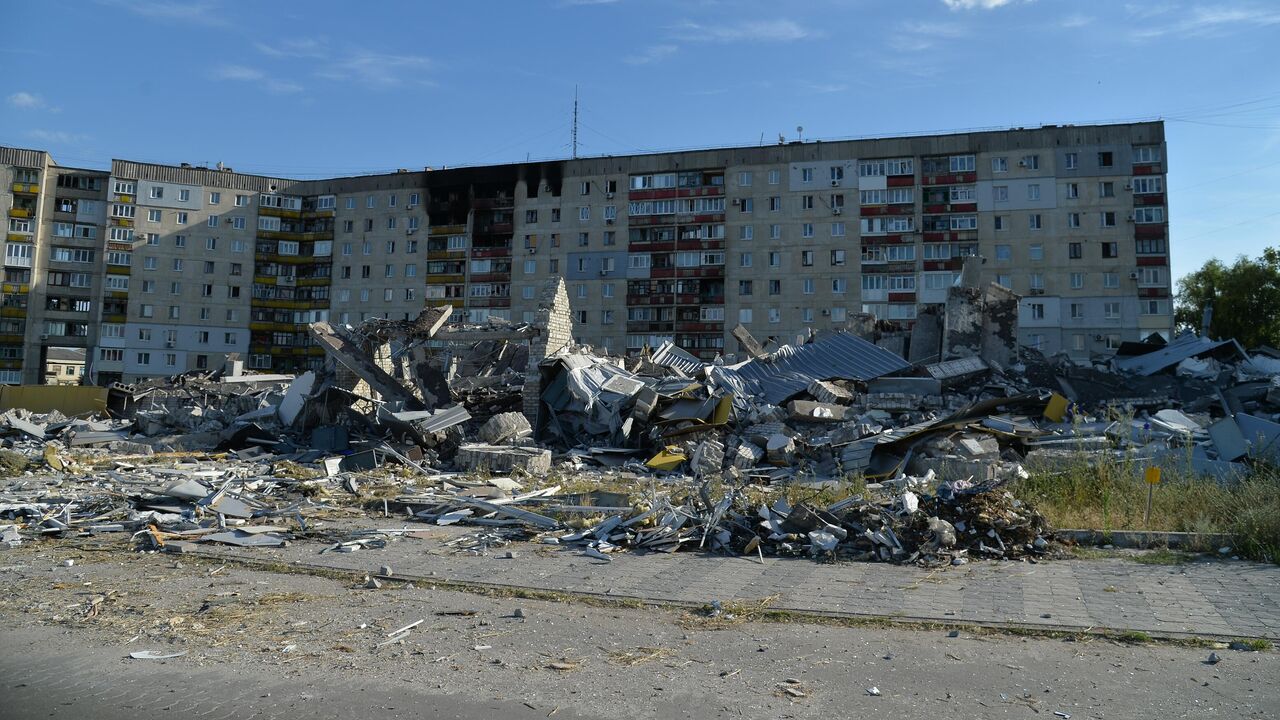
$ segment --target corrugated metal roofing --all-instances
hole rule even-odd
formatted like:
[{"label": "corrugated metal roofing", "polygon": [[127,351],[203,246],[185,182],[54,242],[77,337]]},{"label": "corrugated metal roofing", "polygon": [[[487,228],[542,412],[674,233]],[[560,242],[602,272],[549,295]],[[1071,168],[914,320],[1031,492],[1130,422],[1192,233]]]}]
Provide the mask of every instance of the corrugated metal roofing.
[{"label": "corrugated metal roofing", "polygon": [[143,163],[117,159],[112,161],[112,176],[138,180],[145,180],[258,192],[288,192],[290,187],[299,183],[295,180],[239,173],[211,168],[189,167]]},{"label": "corrugated metal roofing", "polygon": [[0,164],[29,168],[43,168],[45,165],[46,151],[0,146]]},{"label": "corrugated metal roofing", "polygon": [[842,332],[828,336],[810,344],[785,346],[774,352],[770,359],[749,361],[730,367],[711,366],[708,371],[717,384],[777,404],[805,390],[813,380],[844,379],[865,381],[910,368],[911,364],[896,354],[851,334]]},{"label": "corrugated metal roofing", "polygon": [[1212,353],[1226,346],[1233,346],[1242,358],[1247,359],[1247,354],[1234,339],[1213,341],[1188,332],[1179,336],[1162,348],[1143,355],[1114,359],[1114,365],[1122,371],[1148,376],[1175,365],[1187,359],[1208,353]]},{"label": "corrugated metal roofing", "polygon": [[698,358],[678,347],[668,340],[652,352],[650,360],[656,364],[676,369],[691,377],[698,375],[706,364]]}]

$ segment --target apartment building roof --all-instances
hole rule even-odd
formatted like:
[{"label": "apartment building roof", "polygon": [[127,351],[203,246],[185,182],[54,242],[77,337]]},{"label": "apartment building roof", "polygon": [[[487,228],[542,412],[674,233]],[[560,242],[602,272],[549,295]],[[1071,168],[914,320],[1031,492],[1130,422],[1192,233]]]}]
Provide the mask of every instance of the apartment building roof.
[{"label": "apartment building roof", "polygon": [[42,167],[48,154],[46,151],[0,146],[0,164],[12,165],[22,167]]}]

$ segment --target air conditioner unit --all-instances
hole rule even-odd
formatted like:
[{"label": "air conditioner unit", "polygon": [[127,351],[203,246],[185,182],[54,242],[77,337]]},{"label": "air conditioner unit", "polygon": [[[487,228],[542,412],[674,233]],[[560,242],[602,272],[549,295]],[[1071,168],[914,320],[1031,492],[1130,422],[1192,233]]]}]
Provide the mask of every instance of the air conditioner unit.
[{"label": "air conditioner unit", "polygon": [[1030,294],[1034,296],[1039,296],[1044,294],[1045,290],[1042,288],[1030,288]]},{"label": "air conditioner unit", "polygon": [[611,218],[606,218],[605,222],[606,222],[607,225],[611,225],[615,224],[615,219]]},{"label": "air conditioner unit", "polygon": [[1027,163],[1025,160],[1021,160],[1018,162],[1018,166],[1023,168],[1027,167]]},{"label": "air conditioner unit", "polygon": [[1105,337],[1101,334],[1095,334],[1094,336],[1094,340],[1097,341],[1102,341]]},{"label": "air conditioner unit", "polygon": [[406,235],[412,235],[416,232],[416,228],[407,228],[406,231]]},{"label": "air conditioner unit", "polygon": [[605,195],[606,199],[613,199],[615,195],[615,193],[611,192],[607,192]]},{"label": "air conditioner unit", "polygon": [[732,201],[732,205],[737,206],[741,205],[741,199],[735,197]]},{"label": "air conditioner unit", "polygon": [[50,338],[48,334],[41,334],[39,339],[42,341],[46,341]]},{"label": "air conditioner unit", "polygon": [[1123,187],[1124,190],[1130,190],[1133,188],[1132,187],[1131,183],[1126,183]]},{"label": "air conditioner unit", "polygon": [[607,275],[609,271],[605,269],[601,269],[599,272],[600,276],[605,276]]},{"label": "air conditioner unit", "polygon": [[1137,270],[1129,273],[1129,279],[1133,280],[1137,280],[1140,278],[1140,274]]},{"label": "air conditioner unit", "polygon": [[529,247],[527,251],[531,254],[535,254],[537,249],[535,245],[534,247]]},{"label": "air conditioner unit", "polygon": [[1130,213],[1127,217],[1126,220],[1129,222],[1135,222],[1135,218],[1134,214]]},{"label": "air conditioner unit", "polygon": [[823,309],[820,313],[824,316],[829,316],[830,314],[830,310],[828,309]]},{"label": "air conditioner unit", "polygon": [[170,348],[171,349],[176,347],[176,342],[174,341],[166,341],[165,346],[166,348]]},{"label": "air conditioner unit", "polygon": [[830,181],[831,188],[832,187],[839,187],[840,185],[840,181],[838,180],[834,180],[834,179]]},{"label": "air conditioner unit", "polygon": [[837,216],[842,214],[842,208],[840,207],[836,207],[832,209],[833,215],[837,215]]}]

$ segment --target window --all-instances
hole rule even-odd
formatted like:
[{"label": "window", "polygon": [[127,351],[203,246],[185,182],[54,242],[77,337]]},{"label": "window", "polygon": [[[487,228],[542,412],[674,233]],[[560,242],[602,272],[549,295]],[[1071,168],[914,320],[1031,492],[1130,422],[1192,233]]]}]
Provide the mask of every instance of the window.
[{"label": "window", "polygon": [[405,267],[404,276],[407,278],[416,277],[417,273],[417,264],[406,264]]},{"label": "window", "polygon": [[590,221],[590,206],[580,206],[579,209],[579,217],[580,221]]},{"label": "window", "polygon": [[769,308],[767,311],[769,323],[780,323],[781,321],[780,310],[777,308]]},{"label": "window", "polygon": [[183,272],[184,262],[182,258],[175,258],[172,262],[172,268],[174,272]]},{"label": "window", "polygon": [[816,289],[816,281],[812,278],[805,278],[803,281],[803,293],[807,295],[815,294]]},{"label": "window", "polygon": [[776,295],[780,295],[782,291],[781,286],[781,280],[775,279],[768,280],[768,294],[772,296]]},{"label": "window", "polygon": [[1160,149],[1158,146],[1142,146],[1133,148],[1133,164],[1152,163],[1159,162],[1161,158]]},{"label": "window", "polygon": [[842,222],[832,222],[830,228],[831,237],[843,237],[846,233],[846,228],[845,223],[841,221]]},{"label": "window", "polygon": [[1119,277],[1118,273],[1111,272],[1103,273],[1103,287],[1110,289],[1119,288]]},{"label": "window", "polygon": [[1045,320],[1045,307],[1043,303],[1029,303],[1028,308],[1031,321],[1032,320]]},{"label": "window", "polygon": [[1113,153],[1109,151],[1099,151],[1097,155],[1098,166],[1102,168],[1113,167]]},{"label": "window", "polygon": [[770,227],[770,239],[775,239],[773,240],[781,239],[781,225],[777,224],[771,224]]},{"label": "window", "polygon": [[1133,215],[1135,223],[1142,224],[1149,224],[1162,223],[1164,219],[1163,216],[1163,208],[1159,207],[1141,207],[1135,209]]},{"label": "window", "polygon": [[1029,285],[1032,290],[1044,290],[1044,275],[1041,273],[1032,273],[1029,277]]},{"label": "window", "polygon": [[578,246],[583,247],[587,247],[589,244],[589,233],[585,232],[579,232],[578,235]]},{"label": "window", "polygon": [[249,196],[245,195],[237,194],[235,198],[234,206],[238,207],[249,206]]},{"label": "window", "polygon": [[950,216],[950,226],[951,230],[975,230],[977,227],[977,219],[976,215],[966,215],[962,216]]},{"label": "window", "polygon": [[769,206],[769,211],[774,212],[780,211],[781,207],[781,196],[772,196],[768,198]]},{"label": "window", "polygon": [[809,183],[813,182],[814,178],[814,168],[801,168],[801,183]]},{"label": "window", "polygon": [[243,230],[246,226],[246,219],[243,217],[233,217],[232,222],[233,228]]},{"label": "window", "polygon": [[176,212],[176,223],[179,225],[183,225],[187,224],[188,220],[188,212]]},{"label": "window", "polygon": [[1116,227],[1116,213],[1113,211],[1105,211],[1100,213],[1100,223],[1101,227]]},{"label": "window", "polygon": [[168,307],[168,317],[175,320],[180,319],[181,313],[180,306],[172,305]]},{"label": "window", "polygon": [[740,171],[737,176],[737,182],[740,187],[750,187],[752,184],[752,172],[748,171]]},{"label": "window", "polygon": [[[205,248],[210,251],[216,250],[217,244],[217,239],[212,237],[206,238]],[[282,247],[285,243],[281,243]]]},{"label": "window", "polygon": [[750,225],[739,226],[739,231],[738,236],[740,240],[752,240],[754,233],[754,226]]},{"label": "window", "polygon": [[991,168],[993,173],[1002,173],[1008,171],[1008,161],[1007,157],[1000,156],[1002,157],[993,157],[991,160]]},{"label": "window", "polygon": [[971,172],[975,170],[975,155],[961,155],[959,156],[951,156],[949,159],[950,172],[954,173],[965,172]]},{"label": "window", "polygon": [[1140,304],[1140,313],[1143,315],[1164,315],[1164,301],[1158,300],[1142,300]]},{"label": "window", "polygon": [[1080,213],[1073,212],[1068,214],[1068,226],[1071,228],[1080,228]]},{"label": "window", "polygon": [[204,261],[203,266],[204,274],[211,274],[215,272],[215,263],[212,261]]},{"label": "window", "polygon": [[1120,302],[1104,302],[1104,318],[1110,320],[1115,320],[1119,319],[1121,315]]},{"label": "window", "polygon": [[781,252],[770,252],[768,256],[769,264],[769,268],[779,268],[781,265]]},{"label": "window", "polygon": [[[847,292],[848,282],[846,278],[832,278],[832,294],[843,294]],[[912,278],[913,282],[914,278]]]},{"label": "window", "polygon": [[611,230],[609,231],[604,231],[602,240],[602,244],[606,246],[612,246],[616,244],[616,232]]},{"label": "window", "polygon": [[1038,154],[1031,154],[1023,157],[1019,164],[1022,167],[1026,169],[1035,170],[1039,169],[1039,158]]},{"label": "window", "polygon": [[1104,198],[1111,198],[1115,196],[1114,185],[1114,181],[1101,181],[1099,184],[1099,197]]},{"label": "window", "polygon": [[1118,242],[1112,241],[1110,242],[1104,242],[1100,243],[1101,248],[1102,258],[1107,259],[1118,258]]},{"label": "window", "polygon": [[1082,259],[1083,255],[1082,248],[1082,243],[1077,242],[1069,243],[1069,259]]},{"label": "window", "polygon": [[750,252],[742,252],[739,256],[739,263],[740,267],[752,267],[753,259],[753,254]]},{"label": "window", "polygon": [[1042,261],[1044,257],[1043,245],[1039,244],[1033,244],[1029,246],[1029,259],[1032,261]]},{"label": "window", "polygon": [[148,221],[153,223],[157,223],[161,222],[162,218],[162,211],[160,210],[153,209],[148,211]]},{"label": "window", "polygon": [[814,265],[814,252],[811,250],[803,250],[801,253],[802,266],[809,267]]},{"label": "window", "polygon": [[752,213],[754,208],[753,198],[743,198],[739,200],[740,211],[744,213]]},{"label": "window", "polygon": [[560,208],[553,208],[551,212],[551,222],[559,222],[561,214]]},{"label": "window", "polygon": [[1070,274],[1070,287],[1073,289],[1082,289],[1084,285],[1084,273],[1078,272],[1074,272]]},{"label": "window", "polygon": [[995,257],[997,261],[1011,261],[1011,246],[1006,244],[1005,244],[995,246]]},{"label": "window", "polygon": [[170,293],[172,295],[177,295],[181,294],[181,290],[182,286],[180,282],[175,281],[171,282]]},{"label": "window", "polygon": [[1073,182],[1066,184],[1066,197],[1069,199],[1077,199],[1079,196],[1079,187],[1078,183]]},{"label": "window", "polygon": [[768,184],[772,185],[776,185],[780,183],[780,171],[775,169],[768,171],[767,176],[767,180]]},{"label": "window", "polygon": [[613,298],[615,295],[615,287],[613,283],[604,283],[601,287],[601,293],[603,298]]},{"label": "window", "polygon": [[1007,274],[996,274],[996,283],[1006,288],[1011,288],[1012,286],[1011,275]]},{"label": "window", "polygon": [[1078,168],[1078,153],[1074,152],[1065,153],[1065,169],[1073,170]]},{"label": "window", "polygon": [[1132,190],[1134,194],[1156,194],[1162,192],[1162,179],[1158,177],[1138,177],[1133,179],[1132,184]]},{"label": "window", "polygon": [[164,188],[160,186],[154,186],[150,188],[150,199],[162,199],[164,196]]},{"label": "window", "polygon": [[846,265],[847,251],[843,249],[836,249],[831,251],[829,261],[832,266],[841,266]]},{"label": "window", "polygon": [[1069,311],[1070,318],[1074,320],[1079,320],[1084,319],[1085,315],[1084,303],[1071,303]]},{"label": "window", "polygon": [[1041,198],[1040,191],[1040,184],[1029,184],[1027,187],[1027,196],[1029,201],[1037,201]]},{"label": "window", "polygon": [[993,202],[1008,202],[1008,186],[993,186]]},{"label": "window", "polygon": [[998,215],[993,217],[994,225],[994,230],[999,231],[1007,230],[1008,225],[1006,216],[1000,216]]},{"label": "window", "polygon": [[146,365],[150,364],[150,352],[137,352],[136,355],[136,362],[142,365]]},{"label": "window", "polygon": [[810,238],[814,237],[814,227],[813,223],[803,223],[802,228],[802,237],[806,238]]},{"label": "window", "polygon": [[1029,230],[1038,230],[1042,229],[1042,218],[1040,214],[1032,214],[1028,216],[1029,222]]},{"label": "window", "polygon": [[752,295],[752,280],[739,280],[739,296],[747,296]]}]

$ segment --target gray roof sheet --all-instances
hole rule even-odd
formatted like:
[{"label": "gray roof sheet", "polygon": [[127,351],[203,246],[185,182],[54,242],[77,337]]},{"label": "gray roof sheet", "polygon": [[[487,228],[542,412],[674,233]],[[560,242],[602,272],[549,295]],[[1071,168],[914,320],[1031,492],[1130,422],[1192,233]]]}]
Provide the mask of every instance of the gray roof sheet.
[{"label": "gray roof sheet", "polygon": [[770,403],[777,404],[803,391],[815,380],[844,379],[865,381],[910,368],[911,364],[896,354],[849,333],[838,332],[808,344],[784,346],[765,359],[752,360],[730,367],[709,367],[709,373],[717,382],[738,392],[756,396]]},{"label": "gray roof sheet", "polygon": [[1120,370],[1146,376],[1152,375],[1192,357],[1210,353],[1215,353],[1226,346],[1234,346],[1234,350],[1245,360],[1249,357],[1234,339],[1215,341],[1187,332],[1177,337],[1161,349],[1142,355],[1115,359],[1114,364]]}]

